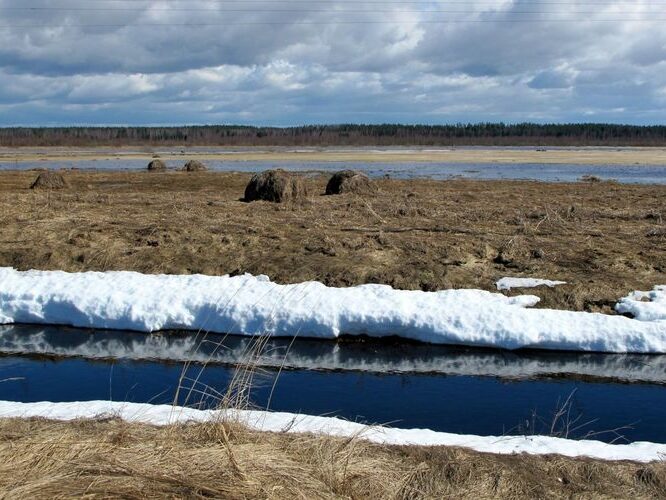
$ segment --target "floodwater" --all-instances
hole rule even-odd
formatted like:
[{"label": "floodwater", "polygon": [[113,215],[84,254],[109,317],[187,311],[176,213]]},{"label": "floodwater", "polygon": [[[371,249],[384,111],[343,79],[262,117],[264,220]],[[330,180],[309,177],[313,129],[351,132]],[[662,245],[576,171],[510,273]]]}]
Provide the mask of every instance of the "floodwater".
[{"label": "floodwater", "polygon": [[[548,433],[554,412],[570,398],[570,418],[578,429],[569,437],[591,437],[609,442],[648,441],[666,443],[666,356],[613,355],[580,353],[509,352],[424,345],[392,341],[330,341],[271,339],[255,359],[255,383],[250,396],[256,407],[318,415],[334,415],[361,422],[389,424],[401,428],[429,428],[440,431],[488,435]],[[153,335],[137,333],[19,325],[0,328],[0,399],[29,402],[45,400],[54,401],[101,400],[172,403],[180,382],[179,404],[214,406],[234,375],[255,350],[256,342],[248,338],[214,335],[203,338],[188,334],[164,333]],[[186,369],[185,360],[193,361]]]},{"label": "floodwater", "polygon": [[[399,179],[428,178],[442,180],[458,178],[488,180],[530,180],[548,182],[575,182],[588,175],[595,176],[603,180],[612,180],[622,183],[653,184],[666,184],[666,165],[594,165],[537,163],[529,164],[483,163],[434,163],[356,162],[258,161],[205,161],[211,170],[225,172],[257,172],[272,168],[281,168],[292,171],[309,173],[322,172],[332,172],[345,168],[350,168],[360,170],[375,178],[387,176]],[[117,159],[103,160],[72,160],[63,162],[42,161],[28,162],[0,162],[0,170],[27,170],[39,168],[57,169],[64,168],[74,168],[82,170],[117,171],[145,170],[147,162],[143,160]],[[180,161],[165,161],[169,167],[175,169],[181,167],[185,160]]]}]

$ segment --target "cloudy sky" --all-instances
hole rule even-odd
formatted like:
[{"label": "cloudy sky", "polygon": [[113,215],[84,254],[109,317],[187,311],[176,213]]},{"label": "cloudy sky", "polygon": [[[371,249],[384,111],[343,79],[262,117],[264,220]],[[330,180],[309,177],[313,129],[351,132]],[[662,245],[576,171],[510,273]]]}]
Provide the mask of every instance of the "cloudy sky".
[{"label": "cloudy sky", "polygon": [[181,124],[236,123],[280,125],[353,122],[444,123],[490,121],[602,121],[643,124],[666,122],[666,0],[486,0],[482,1],[356,0],[0,0],[0,126],[88,124]]}]

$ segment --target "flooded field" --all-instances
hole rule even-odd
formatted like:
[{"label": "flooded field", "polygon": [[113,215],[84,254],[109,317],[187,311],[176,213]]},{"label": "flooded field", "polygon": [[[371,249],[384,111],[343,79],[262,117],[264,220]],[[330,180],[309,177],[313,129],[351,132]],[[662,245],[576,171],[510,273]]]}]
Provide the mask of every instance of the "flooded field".
[{"label": "flooded field", "polygon": [[[350,168],[362,171],[373,178],[389,177],[399,179],[409,179],[428,178],[439,180],[456,179],[501,180],[533,180],[545,182],[576,182],[587,176],[593,176],[603,180],[612,180],[622,183],[653,184],[666,184],[666,164],[647,165],[587,164],[561,163],[490,163],[415,162],[411,163],[397,162],[384,162],[380,160],[370,162],[346,161],[233,161],[207,160],[206,163],[211,171],[226,172],[258,172],[272,168],[281,168],[292,171],[306,173],[333,172],[346,168]],[[119,159],[89,160],[83,159],[63,161],[40,161],[4,162],[0,158],[0,170],[59,169],[63,168],[90,171],[145,171],[147,160]],[[167,166],[173,169],[181,168],[184,161],[166,160]]]}]

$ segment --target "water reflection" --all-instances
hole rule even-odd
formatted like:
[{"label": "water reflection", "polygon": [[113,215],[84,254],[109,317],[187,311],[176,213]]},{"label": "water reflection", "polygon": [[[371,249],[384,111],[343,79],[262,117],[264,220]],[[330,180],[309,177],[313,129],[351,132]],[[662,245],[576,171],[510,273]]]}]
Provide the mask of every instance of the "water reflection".
[{"label": "water reflection", "polygon": [[[349,371],[377,373],[434,374],[496,377],[506,379],[522,379],[556,377],[567,377],[661,384],[666,384],[666,355],[653,356],[560,352],[513,352],[417,344],[399,342],[299,340],[273,338],[266,340],[261,353],[256,359],[257,365],[266,368]],[[0,353],[8,355],[36,355],[60,357],[80,357],[92,359],[114,359],[206,362],[212,364],[233,365],[247,361],[257,343],[251,338],[209,334],[204,338],[190,334],[164,333],[147,335],[135,332],[92,330],[24,325],[0,325]]]}]

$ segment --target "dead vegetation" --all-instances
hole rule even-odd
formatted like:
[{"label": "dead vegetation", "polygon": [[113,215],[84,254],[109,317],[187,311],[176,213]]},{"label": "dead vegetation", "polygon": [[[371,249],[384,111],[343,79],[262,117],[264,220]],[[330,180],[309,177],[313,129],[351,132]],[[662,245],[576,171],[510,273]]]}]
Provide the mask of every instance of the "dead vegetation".
[{"label": "dead vegetation", "polygon": [[150,161],[147,167],[147,170],[150,171],[154,172],[161,171],[165,171],[167,170],[167,166],[165,162],[159,159],[155,159],[151,161]]},{"label": "dead vegetation", "polygon": [[33,189],[52,190],[65,189],[68,185],[63,175],[57,172],[47,170],[39,174],[29,188]]},{"label": "dead vegetation", "polygon": [[377,189],[374,183],[370,180],[368,176],[358,171],[350,170],[344,170],[335,173],[327,183],[325,194],[329,195],[352,193],[363,195],[373,194]]},{"label": "dead vegetation", "polygon": [[644,464],[573,459],[556,456],[500,456],[442,447],[393,447],[374,445],[357,438],[345,439],[309,435],[262,433],[250,431],[234,422],[178,425],[163,427],[127,423],[117,419],[58,422],[35,419],[0,419],[0,488],[3,498],[166,498],[338,498],[379,499],[460,498],[481,499],[510,498],[666,498],[666,463]]},{"label": "dead vegetation", "polygon": [[297,175],[292,174],[281,169],[270,170],[253,175],[245,189],[244,201],[249,202],[261,200],[278,203],[303,201],[307,199],[307,189],[302,177]]},{"label": "dead vegetation", "polygon": [[380,190],[370,198],[355,195],[323,196],[329,175],[303,179],[311,196],[305,204],[242,203],[240,199],[251,175],[205,172],[192,176],[177,172],[66,172],[70,189],[50,192],[26,189],[34,179],[34,172],[0,172],[0,265],[21,269],[108,270],[133,270],[147,273],[264,274],[281,283],[317,280],[336,287],[371,282],[388,284],[398,288],[431,290],[466,287],[494,290],[494,281],[503,276],[529,276],[567,281],[569,285],[537,291],[546,307],[608,312],[617,299],[631,291],[666,283],[666,187],[596,183],[553,184],[513,181],[376,180]]},{"label": "dead vegetation", "polygon": [[182,170],[188,172],[200,172],[208,170],[207,166],[202,162],[198,160],[191,160],[186,162]]}]

